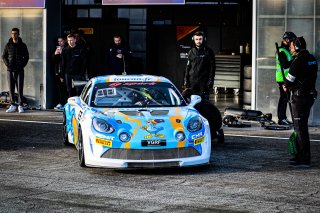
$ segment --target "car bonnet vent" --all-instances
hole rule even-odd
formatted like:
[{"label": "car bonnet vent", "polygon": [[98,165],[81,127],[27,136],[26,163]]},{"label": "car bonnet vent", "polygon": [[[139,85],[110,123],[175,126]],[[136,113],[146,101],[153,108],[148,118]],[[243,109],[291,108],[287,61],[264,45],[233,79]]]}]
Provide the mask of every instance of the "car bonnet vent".
[{"label": "car bonnet vent", "polygon": [[154,110],[149,113],[153,116],[166,115],[169,113],[169,110]]},{"label": "car bonnet vent", "polygon": [[[136,110],[132,110],[134,111],[121,111],[119,112],[129,116],[142,116],[144,115],[140,112],[142,111]],[[169,110],[150,110],[150,114],[153,116],[167,115],[169,112]]]}]

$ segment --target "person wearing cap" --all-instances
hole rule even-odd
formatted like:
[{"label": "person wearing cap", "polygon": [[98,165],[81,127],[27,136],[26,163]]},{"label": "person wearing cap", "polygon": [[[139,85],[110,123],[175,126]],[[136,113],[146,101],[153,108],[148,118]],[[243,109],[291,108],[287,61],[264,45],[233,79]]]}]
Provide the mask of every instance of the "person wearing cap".
[{"label": "person wearing cap", "polygon": [[285,80],[283,87],[285,92],[288,89],[291,95],[291,100],[292,114],[294,126],[296,133],[297,150],[298,152],[295,157],[290,160],[290,166],[295,167],[309,167],[311,158],[310,151],[310,142],[308,128],[308,121],[310,110],[313,105],[317,95],[317,92],[315,88],[316,82],[317,77],[318,65],[316,58],[306,49],[306,40],[302,37],[297,37],[291,42],[290,47],[290,51],[294,54],[295,58],[290,67],[289,72]]},{"label": "person wearing cap", "polygon": [[289,48],[291,40],[292,42],[296,37],[296,35],[292,32],[284,32],[282,39],[281,45],[279,48],[279,56],[276,52],[276,81],[280,92],[280,96],[278,102],[277,114],[278,118],[278,124],[281,125],[291,125],[292,123],[287,119],[287,115],[286,114],[287,108],[288,98],[282,87],[283,83],[284,85],[284,80],[281,68],[282,67],[286,78],[287,74],[288,76],[289,68],[294,58]]}]

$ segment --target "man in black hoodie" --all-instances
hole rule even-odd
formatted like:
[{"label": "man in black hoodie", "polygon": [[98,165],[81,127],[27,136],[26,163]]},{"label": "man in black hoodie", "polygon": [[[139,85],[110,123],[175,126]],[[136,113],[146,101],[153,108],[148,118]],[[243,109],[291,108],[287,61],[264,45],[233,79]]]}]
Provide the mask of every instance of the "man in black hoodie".
[{"label": "man in black hoodie", "polygon": [[9,108],[6,112],[11,113],[16,111],[17,107],[14,96],[15,90],[15,86],[17,86],[18,94],[18,100],[19,104],[18,109],[19,113],[24,113],[23,102],[23,97],[24,75],[24,68],[27,64],[29,59],[29,55],[28,50],[26,44],[22,42],[22,40],[19,36],[19,29],[14,27],[11,31],[11,37],[5,47],[3,53],[2,57],[4,62],[7,67],[7,74],[11,104]]},{"label": "man in black hoodie", "polygon": [[185,88],[191,88],[195,93],[201,95],[205,99],[209,100],[209,93],[211,88],[213,87],[216,67],[215,62],[215,56],[213,50],[208,47],[204,44],[205,37],[202,31],[196,31],[193,36],[194,47],[189,50],[188,56],[188,60],[185,72],[184,83]]}]

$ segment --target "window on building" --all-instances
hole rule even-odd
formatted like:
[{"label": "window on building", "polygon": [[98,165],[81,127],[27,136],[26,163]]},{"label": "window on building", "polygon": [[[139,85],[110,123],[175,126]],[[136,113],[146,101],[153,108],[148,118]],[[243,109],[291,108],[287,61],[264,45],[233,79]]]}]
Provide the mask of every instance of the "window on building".
[{"label": "window on building", "polygon": [[146,37],[147,9],[145,8],[119,8],[118,11],[118,18],[125,18],[129,20],[129,44],[133,53],[132,52],[132,56],[141,59],[144,67],[146,67]]}]

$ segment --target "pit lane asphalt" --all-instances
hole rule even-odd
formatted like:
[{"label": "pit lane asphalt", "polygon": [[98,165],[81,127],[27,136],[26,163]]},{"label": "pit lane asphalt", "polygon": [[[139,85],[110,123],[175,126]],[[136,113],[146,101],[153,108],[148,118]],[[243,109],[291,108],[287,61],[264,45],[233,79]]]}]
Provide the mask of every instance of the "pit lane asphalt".
[{"label": "pit lane asphalt", "polygon": [[0,212],[320,212],[320,142],[319,127],[310,127],[312,158],[312,168],[296,169],[288,168],[288,161],[290,157],[286,150],[287,139],[292,131],[276,131],[266,130],[258,126],[254,126],[246,128],[232,128],[224,127],[226,142],[222,144],[213,143],[211,164],[203,167],[175,169],[139,170],[117,170],[94,168],[82,168],[78,166],[77,151],[73,146],[67,147],[62,144],[62,113],[53,111],[27,111],[23,114],[15,113],[5,113],[4,109],[0,107]]}]

